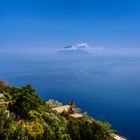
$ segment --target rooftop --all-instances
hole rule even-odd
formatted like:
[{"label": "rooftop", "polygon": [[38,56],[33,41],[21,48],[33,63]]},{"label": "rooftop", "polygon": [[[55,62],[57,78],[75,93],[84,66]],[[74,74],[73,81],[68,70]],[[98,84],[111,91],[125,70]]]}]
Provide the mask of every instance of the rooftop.
[{"label": "rooftop", "polygon": [[75,118],[82,118],[84,116],[82,114],[76,113],[75,114],[71,114],[69,115]]},{"label": "rooftop", "polygon": [[53,108],[51,109],[57,111],[58,113],[62,113],[64,111],[68,112],[70,108],[70,105],[63,105],[65,106],[61,106]]}]

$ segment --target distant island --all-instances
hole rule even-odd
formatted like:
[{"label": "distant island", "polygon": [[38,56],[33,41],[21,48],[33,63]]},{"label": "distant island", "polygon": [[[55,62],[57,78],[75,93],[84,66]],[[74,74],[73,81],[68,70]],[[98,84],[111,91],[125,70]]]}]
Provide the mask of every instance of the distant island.
[{"label": "distant island", "polygon": [[102,50],[103,50],[103,48],[99,48],[91,47],[86,43],[79,43],[75,45],[70,45],[66,46],[62,49],[60,49],[56,52],[59,54],[88,54],[97,53]]},{"label": "distant island", "polygon": [[88,113],[82,113],[76,106],[75,102],[73,101],[65,105],[57,101],[53,100],[44,101],[40,99],[31,85],[27,85],[20,88],[19,87],[6,85],[4,81],[0,81],[0,139],[3,140],[116,140],[126,140],[116,134],[116,131],[111,130],[111,125],[106,122],[97,121],[91,117],[86,114]]}]

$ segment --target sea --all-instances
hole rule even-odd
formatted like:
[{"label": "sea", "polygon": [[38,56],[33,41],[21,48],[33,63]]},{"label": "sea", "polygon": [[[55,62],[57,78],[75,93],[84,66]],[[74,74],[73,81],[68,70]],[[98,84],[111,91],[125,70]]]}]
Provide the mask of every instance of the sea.
[{"label": "sea", "polygon": [[58,100],[64,104],[66,104],[71,101],[75,101],[76,105],[81,109],[81,112],[86,112],[95,119],[98,120],[108,122],[112,125],[112,129],[118,131],[119,135],[124,136],[129,140],[140,140],[140,55],[129,55],[117,54],[113,55],[111,54],[107,55],[93,54],[88,55],[58,54],[53,53],[51,54],[43,52],[27,53],[10,53],[4,52],[6,53],[0,53],[0,79],[5,80],[9,85],[21,87],[27,84],[31,84],[41,98],[46,101],[50,99]]}]

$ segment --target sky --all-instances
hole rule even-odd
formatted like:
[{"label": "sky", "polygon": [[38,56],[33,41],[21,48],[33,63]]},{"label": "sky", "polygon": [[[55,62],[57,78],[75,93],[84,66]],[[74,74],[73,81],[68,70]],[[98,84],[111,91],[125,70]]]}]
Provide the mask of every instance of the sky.
[{"label": "sky", "polygon": [[96,47],[113,48],[140,48],[140,11],[139,4],[140,6],[140,1],[136,0],[0,0],[0,50],[30,50],[52,48],[62,47],[79,43],[86,42],[92,46]]}]

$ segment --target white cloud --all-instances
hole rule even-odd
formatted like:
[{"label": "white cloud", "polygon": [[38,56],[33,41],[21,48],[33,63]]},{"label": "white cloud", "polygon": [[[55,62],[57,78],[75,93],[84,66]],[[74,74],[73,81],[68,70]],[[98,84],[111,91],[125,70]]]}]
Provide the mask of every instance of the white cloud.
[{"label": "white cloud", "polygon": [[84,48],[89,49],[90,48],[88,44],[86,43],[80,43],[76,45],[77,49],[79,48],[83,49]]},{"label": "white cloud", "polygon": [[70,46],[67,46],[60,50],[61,51],[81,51],[89,53],[92,53],[104,50],[104,48],[91,47],[87,44],[89,43],[78,43],[78,44]]}]

